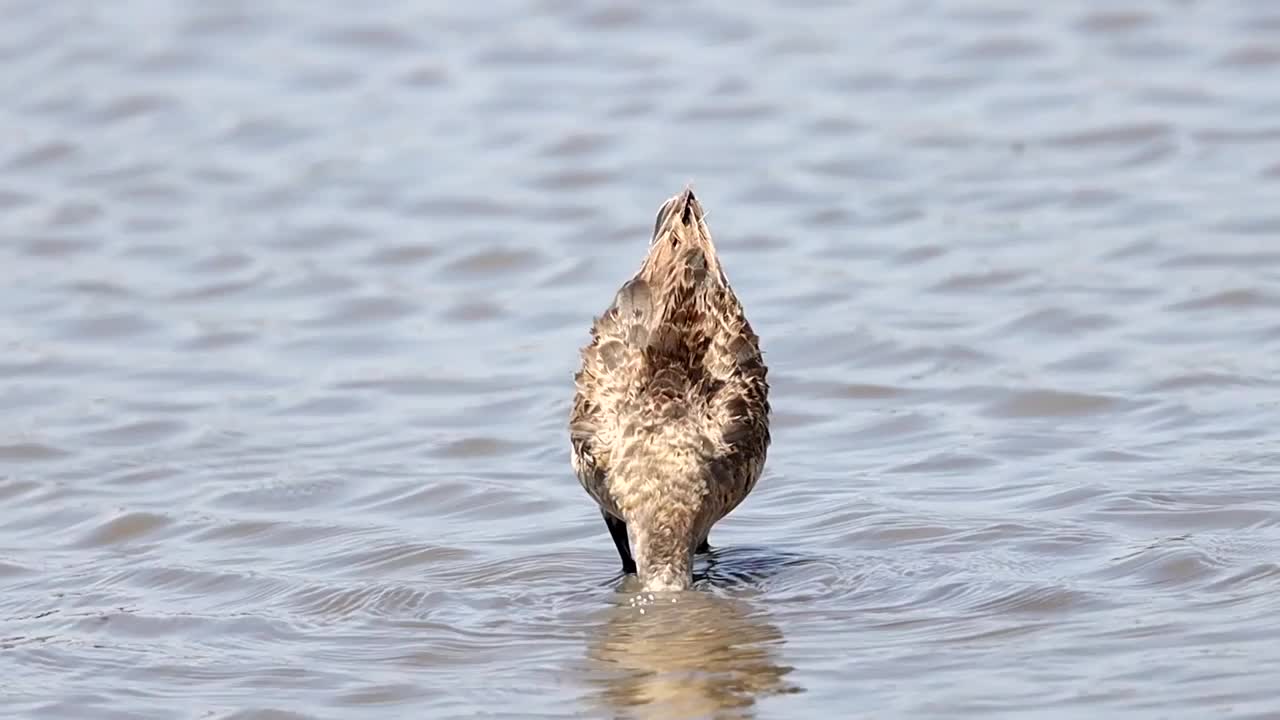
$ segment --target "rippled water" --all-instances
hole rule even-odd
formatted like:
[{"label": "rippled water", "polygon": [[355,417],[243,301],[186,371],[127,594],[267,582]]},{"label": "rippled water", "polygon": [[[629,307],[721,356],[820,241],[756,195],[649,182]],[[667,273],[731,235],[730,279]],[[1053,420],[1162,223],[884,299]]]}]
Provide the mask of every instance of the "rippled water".
[{"label": "rippled water", "polygon": [[[4,2],[0,35],[0,400],[0,705],[8,718],[698,717],[1277,717],[1280,713],[1280,429],[1280,6],[1268,1],[767,3],[408,2]],[[571,377],[591,320],[640,261],[658,203],[691,181],[703,199],[729,275],[765,345],[776,411],[770,464],[755,494],[715,530],[700,590],[670,604],[638,602],[620,579],[613,543],[567,463]]]}]

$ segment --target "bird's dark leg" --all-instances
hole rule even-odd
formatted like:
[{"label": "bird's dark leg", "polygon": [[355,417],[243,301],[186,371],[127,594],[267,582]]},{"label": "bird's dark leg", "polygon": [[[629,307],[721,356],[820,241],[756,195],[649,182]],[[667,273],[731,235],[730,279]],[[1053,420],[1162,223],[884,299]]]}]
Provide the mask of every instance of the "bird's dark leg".
[{"label": "bird's dark leg", "polygon": [[637,569],[629,548],[629,539],[625,522],[612,516],[606,512],[602,512],[603,516],[622,561],[622,569],[624,573],[632,574],[636,573]]}]

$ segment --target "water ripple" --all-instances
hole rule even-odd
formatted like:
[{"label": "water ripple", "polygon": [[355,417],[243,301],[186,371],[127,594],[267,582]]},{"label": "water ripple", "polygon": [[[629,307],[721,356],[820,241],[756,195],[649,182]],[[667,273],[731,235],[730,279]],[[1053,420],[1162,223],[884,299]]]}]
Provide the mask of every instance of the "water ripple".
[{"label": "water ripple", "polygon": [[[1277,13],[1264,3],[1139,4],[1122,8],[993,2],[767,3],[683,8],[514,0],[488,4],[261,5],[134,2],[110,10],[13,0],[0,39],[9,99],[0,112],[0,289],[0,397],[9,411],[0,450],[0,649],[12,661],[4,698],[12,716],[276,718],[418,716],[799,717],[840,715],[852,696],[875,717],[1272,715],[1280,659],[1267,632],[1279,583],[1276,448],[1277,164]],[[571,475],[565,426],[578,345],[645,248],[656,203],[688,182],[704,197],[724,264],[767,351],[775,412],[769,463],[756,492],[711,534],[712,554],[697,559],[697,591],[671,602],[634,593],[598,515]]]}]

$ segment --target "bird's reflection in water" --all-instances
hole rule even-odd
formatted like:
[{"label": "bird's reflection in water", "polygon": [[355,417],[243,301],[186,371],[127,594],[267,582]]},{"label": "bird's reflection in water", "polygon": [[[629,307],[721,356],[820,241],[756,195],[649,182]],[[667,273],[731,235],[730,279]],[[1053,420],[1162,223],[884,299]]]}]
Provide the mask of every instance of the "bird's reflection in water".
[{"label": "bird's reflection in water", "polygon": [[648,718],[692,718],[725,716],[751,717],[758,698],[800,690],[784,678],[793,669],[780,663],[779,652],[784,640],[781,631],[767,620],[760,608],[745,601],[696,590],[676,594],[651,596],[626,593],[628,582],[615,605],[606,610],[604,620],[591,632],[587,654],[591,684],[599,688],[592,698],[609,716],[634,714]]}]

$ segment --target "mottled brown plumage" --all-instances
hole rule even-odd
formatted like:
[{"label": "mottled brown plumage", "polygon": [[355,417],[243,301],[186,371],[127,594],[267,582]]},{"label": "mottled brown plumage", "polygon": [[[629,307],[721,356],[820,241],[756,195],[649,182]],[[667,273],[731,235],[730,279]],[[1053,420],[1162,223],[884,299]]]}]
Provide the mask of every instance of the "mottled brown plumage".
[{"label": "mottled brown plumage", "polygon": [[646,590],[680,590],[690,586],[693,552],[706,548],[709,529],[744,500],[760,476],[770,440],[767,372],[756,337],[721,267],[699,203],[689,188],[664,203],[658,214],[648,254],[638,272],[620,288],[611,306],[593,323],[591,342],[583,349],[570,425],[573,467],[583,487],[600,506],[627,572],[636,572]]}]

